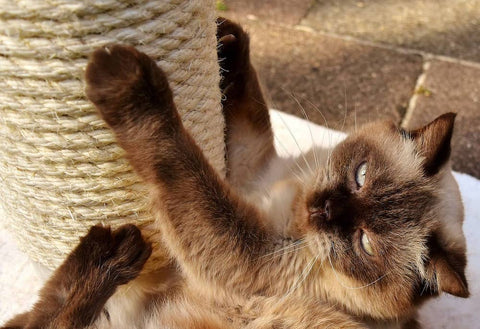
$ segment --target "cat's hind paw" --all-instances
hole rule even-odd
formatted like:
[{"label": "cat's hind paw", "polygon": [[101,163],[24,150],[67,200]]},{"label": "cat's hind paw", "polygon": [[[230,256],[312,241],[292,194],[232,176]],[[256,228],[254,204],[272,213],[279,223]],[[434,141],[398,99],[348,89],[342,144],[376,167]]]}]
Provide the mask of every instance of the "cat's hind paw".
[{"label": "cat's hind paw", "polygon": [[85,273],[78,273],[82,276],[87,273],[91,273],[98,272],[96,277],[105,278],[101,281],[114,280],[111,284],[118,285],[124,284],[137,277],[151,253],[152,249],[150,244],[144,240],[139,229],[135,225],[127,224],[112,232],[109,227],[98,226],[93,226],[90,230],[87,235],[82,238],[80,243],[74,252],[76,259],[81,262],[79,269]]},{"label": "cat's hind paw", "polygon": [[151,254],[152,250],[151,244],[144,240],[139,229],[136,226],[129,224],[122,226],[113,232],[113,237],[115,249],[114,256],[107,261],[107,266],[115,273],[119,284],[126,283],[138,276],[148,258]]},{"label": "cat's hind paw", "polygon": [[109,45],[98,49],[91,55],[86,71],[86,92],[87,96],[97,108],[105,121],[113,128],[138,121],[146,116],[158,115],[164,112],[170,112],[174,109],[173,98],[167,79],[164,73],[150,57],[132,47],[119,45]]}]

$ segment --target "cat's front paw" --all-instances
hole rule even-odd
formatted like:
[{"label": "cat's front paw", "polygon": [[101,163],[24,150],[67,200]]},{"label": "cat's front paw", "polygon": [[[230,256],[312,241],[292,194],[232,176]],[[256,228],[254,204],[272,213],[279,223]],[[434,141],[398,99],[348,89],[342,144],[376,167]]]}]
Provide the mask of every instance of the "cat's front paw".
[{"label": "cat's front paw", "polygon": [[96,272],[98,277],[105,277],[102,281],[113,280],[112,284],[117,285],[124,284],[137,277],[150,255],[152,250],[150,244],[144,240],[139,229],[133,225],[129,224],[123,226],[112,232],[109,227],[96,226],[92,227],[86,236],[82,238],[80,243],[74,252],[76,259],[80,261],[79,271],[84,273],[79,273],[80,276]]},{"label": "cat's front paw", "polygon": [[164,73],[150,57],[132,47],[117,45],[110,45],[96,50],[91,56],[86,71],[86,92],[87,96],[97,108],[105,121],[114,129],[129,124],[141,121],[147,117],[170,114],[166,117],[171,117],[171,112],[175,111],[172,93]]},{"label": "cat's front paw", "polygon": [[237,85],[246,83],[245,77],[250,66],[249,47],[249,35],[243,30],[241,26],[225,18],[219,17],[217,20],[217,44],[218,42],[217,52],[221,69],[222,79],[220,85],[221,90],[224,92],[227,87],[233,83],[237,84],[236,88],[242,88]]}]

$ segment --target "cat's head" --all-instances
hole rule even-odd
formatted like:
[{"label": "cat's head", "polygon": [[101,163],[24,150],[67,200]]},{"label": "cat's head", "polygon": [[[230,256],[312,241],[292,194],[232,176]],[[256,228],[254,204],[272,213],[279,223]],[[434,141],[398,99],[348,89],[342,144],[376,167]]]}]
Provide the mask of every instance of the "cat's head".
[{"label": "cat's head", "polygon": [[320,173],[315,183],[306,188],[302,201],[303,206],[297,209],[297,216],[310,244],[312,253],[323,261],[320,280],[326,298],[341,305],[352,314],[380,319],[401,318],[413,313],[419,304],[428,298],[443,292],[462,297],[468,297],[469,293],[464,271],[466,264],[466,246],[462,229],[463,217],[463,208],[460,194],[449,165],[450,145],[454,124],[455,114],[449,113],[441,116],[429,124],[417,130],[407,132],[388,122],[372,123],[355,132],[333,149],[324,171]]}]

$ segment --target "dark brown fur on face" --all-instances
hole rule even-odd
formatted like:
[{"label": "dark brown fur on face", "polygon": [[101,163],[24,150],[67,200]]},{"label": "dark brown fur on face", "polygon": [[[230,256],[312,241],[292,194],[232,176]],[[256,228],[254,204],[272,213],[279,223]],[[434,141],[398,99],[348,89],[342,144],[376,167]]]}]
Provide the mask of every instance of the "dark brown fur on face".
[{"label": "dark brown fur on face", "polygon": [[50,279],[41,290],[39,300],[33,307],[31,311],[17,316],[4,325],[3,329],[25,328],[79,329],[91,325],[98,317],[107,301],[113,294],[118,286],[127,283],[138,275],[151,252],[151,246],[143,240],[140,232],[134,225],[125,225],[112,232],[109,228],[98,226],[92,227],[86,236],[82,238],[80,243],[72,252],[64,262],[54,273]]}]

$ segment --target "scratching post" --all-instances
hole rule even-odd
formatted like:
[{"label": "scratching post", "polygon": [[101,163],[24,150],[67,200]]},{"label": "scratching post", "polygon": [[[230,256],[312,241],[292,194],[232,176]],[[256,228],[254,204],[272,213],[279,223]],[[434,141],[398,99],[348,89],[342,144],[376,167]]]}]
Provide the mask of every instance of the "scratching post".
[{"label": "scratching post", "polygon": [[[101,223],[115,227],[125,223],[134,223],[140,226],[147,236],[157,234],[151,227],[152,218],[149,212],[147,193],[125,158],[123,150],[116,144],[114,137],[84,95],[84,72],[89,54],[96,48],[111,43],[131,44],[156,59],[169,78],[177,105],[185,124],[214,167],[223,175],[224,169],[224,125],[220,107],[219,74],[216,51],[216,32],[214,0],[113,1],[45,0],[0,0],[0,205],[3,211],[0,221],[17,239],[21,248],[36,261],[50,268],[57,267],[90,226]],[[158,245],[149,266],[162,266],[166,260],[165,254]]]}]

